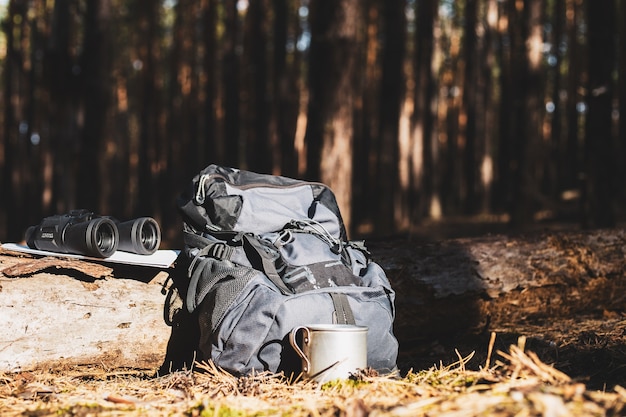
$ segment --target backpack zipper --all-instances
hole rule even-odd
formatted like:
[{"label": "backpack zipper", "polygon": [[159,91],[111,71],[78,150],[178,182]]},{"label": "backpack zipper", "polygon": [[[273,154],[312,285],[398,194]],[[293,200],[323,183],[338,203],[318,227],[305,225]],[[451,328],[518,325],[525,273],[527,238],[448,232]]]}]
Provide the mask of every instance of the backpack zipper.
[{"label": "backpack zipper", "polygon": [[211,178],[220,179],[234,188],[237,188],[241,190],[247,190],[247,189],[264,187],[265,188],[294,188],[302,186],[311,185],[321,186],[325,188],[329,188],[325,184],[318,182],[297,180],[300,182],[286,185],[279,185],[257,182],[245,184],[235,184],[222,174],[204,174],[199,178],[196,193],[194,199],[197,204],[201,205],[205,202],[206,198],[205,183],[209,181]]}]

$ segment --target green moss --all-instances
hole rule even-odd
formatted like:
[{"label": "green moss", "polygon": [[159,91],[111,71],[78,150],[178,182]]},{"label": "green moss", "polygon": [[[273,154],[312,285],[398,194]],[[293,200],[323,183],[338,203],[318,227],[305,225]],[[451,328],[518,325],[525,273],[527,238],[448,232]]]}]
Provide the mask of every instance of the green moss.
[{"label": "green moss", "polygon": [[222,405],[215,406],[204,403],[201,403],[196,406],[188,410],[185,414],[189,416],[212,417],[253,417],[276,416],[276,410],[263,410],[251,412],[236,409]]},{"label": "green moss", "polygon": [[124,408],[116,407],[112,408],[108,407],[93,403],[95,404],[76,404],[69,406],[60,408],[56,410],[55,414],[59,416],[85,416],[96,415],[100,414],[104,412],[113,411],[117,412],[132,411],[136,409],[134,406],[122,407]]},{"label": "green moss", "polygon": [[357,389],[370,384],[369,382],[361,380],[351,379],[334,379],[336,380],[329,381],[323,384],[321,387],[322,390],[338,390],[346,388]]},{"label": "green moss", "polygon": [[409,373],[405,378],[406,381],[414,384],[427,384],[433,387],[439,387],[443,386],[448,387],[468,387],[473,385],[478,382],[478,380],[475,375],[470,374],[463,372],[452,372],[448,370],[431,370],[423,371],[416,373]]}]

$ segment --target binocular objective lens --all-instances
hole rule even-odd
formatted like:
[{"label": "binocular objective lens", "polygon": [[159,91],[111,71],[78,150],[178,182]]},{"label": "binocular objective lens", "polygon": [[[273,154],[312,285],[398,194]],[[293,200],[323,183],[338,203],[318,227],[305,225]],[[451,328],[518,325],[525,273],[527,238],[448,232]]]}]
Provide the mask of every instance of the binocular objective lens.
[{"label": "binocular objective lens", "polygon": [[146,222],[144,226],[141,230],[141,244],[146,250],[151,251],[155,250],[160,243],[159,231],[153,222]]},{"label": "binocular objective lens", "polygon": [[160,229],[158,223],[153,219],[148,217],[144,217],[116,224],[119,231],[120,240],[118,249],[124,251],[138,254],[147,255],[154,253],[159,247],[161,239]]},{"label": "binocular objective lens", "polygon": [[96,232],[96,244],[98,249],[103,253],[113,253],[116,248],[116,235],[115,230],[113,225],[109,223],[100,224]]}]

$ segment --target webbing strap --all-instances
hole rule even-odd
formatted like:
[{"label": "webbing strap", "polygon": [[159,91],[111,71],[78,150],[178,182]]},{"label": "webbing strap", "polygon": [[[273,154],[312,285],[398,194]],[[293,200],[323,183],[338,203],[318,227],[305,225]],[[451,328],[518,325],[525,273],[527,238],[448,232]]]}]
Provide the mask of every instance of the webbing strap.
[{"label": "webbing strap", "polygon": [[188,232],[185,232],[183,238],[186,245],[194,247],[201,248],[201,254],[204,256],[210,256],[216,259],[225,260],[229,260],[233,252],[233,248],[225,243],[212,241],[196,234]]},{"label": "webbing strap", "polygon": [[291,294],[293,293],[284,282],[278,273],[273,259],[270,254],[266,251],[261,243],[253,236],[247,235],[243,235],[242,238],[248,259],[253,260],[263,268],[263,271],[266,275],[277,287],[283,294]]},{"label": "webbing strap", "polygon": [[353,312],[350,306],[348,299],[346,295],[342,293],[329,293],[333,303],[335,311],[336,324],[350,324],[354,325],[356,324]]}]

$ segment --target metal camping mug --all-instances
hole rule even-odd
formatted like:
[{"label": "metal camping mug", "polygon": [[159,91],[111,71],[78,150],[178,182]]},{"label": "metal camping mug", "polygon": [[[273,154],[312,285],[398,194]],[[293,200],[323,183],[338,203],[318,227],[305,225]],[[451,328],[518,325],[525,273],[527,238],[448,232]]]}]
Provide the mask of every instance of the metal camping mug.
[{"label": "metal camping mug", "polygon": [[[289,336],[290,343],[302,360],[302,369],[304,376],[321,383],[336,379],[346,379],[358,369],[365,369],[367,365],[367,327],[343,324],[312,324],[295,327],[291,332]],[[296,339],[296,334],[302,330],[302,347],[300,347]]]}]

